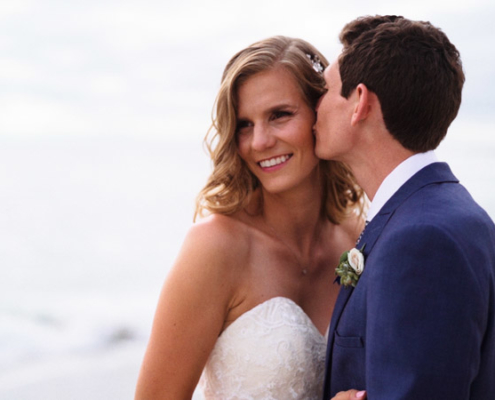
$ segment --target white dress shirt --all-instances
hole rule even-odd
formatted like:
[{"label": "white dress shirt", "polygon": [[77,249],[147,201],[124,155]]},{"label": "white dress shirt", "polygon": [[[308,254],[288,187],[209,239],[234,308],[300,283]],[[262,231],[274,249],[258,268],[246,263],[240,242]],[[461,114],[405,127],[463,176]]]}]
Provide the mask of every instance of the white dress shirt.
[{"label": "white dress shirt", "polygon": [[389,199],[393,196],[395,192],[415,174],[426,166],[438,161],[438,160],[434,151],[427,151],[429,152],[415,154],[402,162],[386,177],[379,187],[370,205],[366,220],[369,222],[374,218]]}]

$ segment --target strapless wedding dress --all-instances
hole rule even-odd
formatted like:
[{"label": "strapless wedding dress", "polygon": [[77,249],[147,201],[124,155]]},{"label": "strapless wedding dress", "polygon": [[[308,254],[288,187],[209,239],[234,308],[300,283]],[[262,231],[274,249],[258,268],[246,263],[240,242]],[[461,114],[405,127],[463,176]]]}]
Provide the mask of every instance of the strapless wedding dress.
[{"label": "strapless wedding dress", "polygon": [[207,362],[199,383],[204,395],[205,400],[223,400],[227,399],[250,400],[281,400],[294,399],[303,400],[321,399],[322,394],[326,347],[326,339],[317,329],[306,313],[292,300],[282,297],[275,297],[260,304],[242,315],[222,332]]}]

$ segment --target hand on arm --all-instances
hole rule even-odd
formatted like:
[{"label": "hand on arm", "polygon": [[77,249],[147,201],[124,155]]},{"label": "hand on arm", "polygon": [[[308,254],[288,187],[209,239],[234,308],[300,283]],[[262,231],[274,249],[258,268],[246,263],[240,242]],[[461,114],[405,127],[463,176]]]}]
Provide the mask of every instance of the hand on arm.
[{"label": "hand on arm", "polygon": [[344,392],[340,392],[336,394],[337,395],[330,400],[362,400],[366,399],[366,391],[360,391],[353,389]]}]

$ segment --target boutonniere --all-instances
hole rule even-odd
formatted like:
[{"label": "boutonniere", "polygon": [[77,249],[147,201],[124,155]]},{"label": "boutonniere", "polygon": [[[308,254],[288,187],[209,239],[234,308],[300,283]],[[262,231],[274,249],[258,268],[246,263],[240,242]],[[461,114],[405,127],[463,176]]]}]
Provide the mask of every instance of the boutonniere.
[{"label": "boutonniere", "polygon": [[340,258],[339,265],[337,266],[335,271],[336,275],[340,277],[340,284],[346,287],[351,286],[355,287],[364,269],[364,257],[363,253],[365,245],[365,243],[360,250],[355,248],[348,251],[344,252]]}]

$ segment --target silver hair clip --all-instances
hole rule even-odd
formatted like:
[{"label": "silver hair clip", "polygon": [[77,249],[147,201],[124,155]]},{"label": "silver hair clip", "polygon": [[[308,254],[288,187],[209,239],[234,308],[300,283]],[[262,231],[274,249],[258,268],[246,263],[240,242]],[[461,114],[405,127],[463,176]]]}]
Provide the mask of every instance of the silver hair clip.
[{"label": "silver hair clip", "polygon": [[324,69],[318,56],[317,55],[313,55],[307,54],[306,55],[311,62],[314,70],[318,73],[322,74],[324,70]]}]

